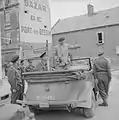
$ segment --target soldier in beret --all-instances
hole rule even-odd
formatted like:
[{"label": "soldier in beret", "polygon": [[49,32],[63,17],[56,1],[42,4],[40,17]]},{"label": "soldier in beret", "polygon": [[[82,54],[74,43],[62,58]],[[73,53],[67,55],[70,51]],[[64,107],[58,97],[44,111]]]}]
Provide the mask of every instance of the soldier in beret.
[{"label": "soldier in beret", "polygon": [[103,103],[98,105],[101,106],[108,106],[107,100],[108,96],[109,82],[110,84],[111,78],[111,73],[110,66],[107,59],[103,56],[104,54],[104,53],[102,50],[98,52],[98,58],[94,60],[93,67],[94,78],[98,80],[98,85],[97,83],[99,91],[101,97],[103,101]]},{"label": "soldier in beret", "polygon": [[21,93],[22,86],[21,75],[19,71],[18,72],[18,67],[19,57],[20,56],[16,55],[14,57],[13,55],[12,61],[11,59],[12,64],[9,69],[7,74],[9,83],[10,83],[11,87],[11,94],[12,92],[11,97],[11,103],[14,104],[15,104],[17,99],[18,101]]},{"label": "soldier in beret", "polygon": [[55,59],[56,61],[60,61],[61,64],[65,66],[66,65],[68,64],[68,60],[69,56],[68,57],[69,51],[69,49],[75,49],[80,48],[80,46],[76,44],[77,45],[71,45],[67,44],[63,41],[65,41],[65,39],[66,38],[62,37],[58,40],[59,42],[59,44],[55,46],[54,51],[55,51],[54,56],[55,54]]},{"label": "soldier in beret", "polygon": [[21,75],[22,85],[23,85],[22,90],[20,97],[20,100],[23,100],[24,87],[25,81],[24,81],[22,73],[26,72],[25,71],[24,62],[24,60],[21,60],[20,63],[19,70]]}]

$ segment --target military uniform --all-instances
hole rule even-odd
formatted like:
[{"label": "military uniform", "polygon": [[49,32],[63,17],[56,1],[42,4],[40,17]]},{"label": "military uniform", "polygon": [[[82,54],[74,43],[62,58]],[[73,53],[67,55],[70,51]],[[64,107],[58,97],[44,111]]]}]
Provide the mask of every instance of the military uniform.
[{"label": "military uniform", "polygon": [[[55,56],[55,59],[61,63],[61,64],[66,65],[68,64],[69,56],[69,49],[73,49],[80,48],[80,46],[78,45],[74,45],[64,44],[66,43],[62,44],[63,45],[59,44],[54,47],[55,54],[54,52]],[[66,39],[64,38],[60,38],[59,41],[60,42],[64,41]]]},{"label": "military uniform", "polygon": [[109,105],[107,103],[108,93],[109,85],[111,78],[111,73],[109,64],[107,60],[107,59],[102,56],[104,54],[102,53],[103,54],[100,53],[98,58],[94,60],[93,68],[94,78],[98,80],[98,86],[100,95],[103,100],[103,104],[100,104],[105,106]]},{"label": "military uniform", "polygon": [[11,62],[13,62],[13,66],[12,64],[9,69],[7,74],[8,78],[8,82],[10,83],[11,87],[11,94],[12,92],[11,97],[11,103],[14,104],[15,104],[17,99],[19,99],[21,92],[22,83],[21,79],[21,75],[19,71],[18,72],[18,68],[16,64],[14,63],[20,58],[18,56],[14,56]]},{"label": "military uniform", "polygon": [[37,64],[35,69],[38,71],[44,72],[42,71],[47,71],[47,66],[46,61],[42,59],[42,60]]},{"label": "military uniform", "polygon": [[[31,64],[30,64],[26,67],[25,71],[28,72],[33,72],[35,68],[36,67]],[[28,60],[29,63],[32,63],[30,62],[32,61]]]},{"label": "military uniform", "polygon": [[[20,100],[23,100],[23,96],[25,84],[22,73],[26,72],[25,71],[25,69],[24,65],[21,64],[19,68],[19,69],[21,76],[22,84],[23,86],[21,91],[22,91],[20,96]],[[21,60],[21,63],[25,61]]]}]

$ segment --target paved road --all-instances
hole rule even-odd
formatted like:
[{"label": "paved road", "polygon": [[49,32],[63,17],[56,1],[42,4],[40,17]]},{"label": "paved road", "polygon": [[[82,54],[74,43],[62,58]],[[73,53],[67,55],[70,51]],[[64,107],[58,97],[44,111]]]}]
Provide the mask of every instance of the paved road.
[{"label": "paved road", "polygon": [[[118,113],[119,109],[119,72],[113,72],[113,77],[110,87],[111,85],[110,90],[110,95],[108,100],[109,104],[109,106],[105,108],[103,107],[98,107],[96,111],[96,116],[94,118],[88,119],[89,120],[119,120],[119,111]],[[74,114],[63,111],[53,111],[51,112],[45,112],[41,113],[37,116],[36,117],[37,120],[87,120],[86,118],[82,117],[78,115],[74,115]]]}]

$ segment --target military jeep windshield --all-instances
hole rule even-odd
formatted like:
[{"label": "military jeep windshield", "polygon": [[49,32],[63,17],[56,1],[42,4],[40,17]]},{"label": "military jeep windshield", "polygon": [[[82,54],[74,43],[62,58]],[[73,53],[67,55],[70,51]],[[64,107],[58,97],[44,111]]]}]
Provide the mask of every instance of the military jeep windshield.
[{"label": "military jeep windshield", "polygon": [[77,69],[90,70],[91,68],[91,63],[90,58],[76,58],[78,59],[74,59],[73,58],[72,63],[70,67],[70,69]]}]

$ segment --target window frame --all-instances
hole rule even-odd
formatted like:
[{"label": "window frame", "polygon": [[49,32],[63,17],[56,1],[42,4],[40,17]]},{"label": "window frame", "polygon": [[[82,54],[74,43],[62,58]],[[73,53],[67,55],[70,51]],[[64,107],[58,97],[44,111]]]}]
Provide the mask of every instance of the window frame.
[{"label": "window frame", "polygon": [[11,44],[12,40],[11,39],[11,31],[6,31],[6,37],[5,37],[7,44]]},{"label": "window frame", "polygon": [[[103,44],[104,44],[104,32],[103,31],[99,31],[96,33],[97,39],[97,44],[100,44],[98,45]],[[102,35],[102,43],[98,42],[100,41],[99,38],[98,34],[101,33]]]},{"label": "window frame", "polygon": [[11,15],[10,11],[5,11],[5,26],[9,26],[11,22],[11,18],[10,17]]}]

